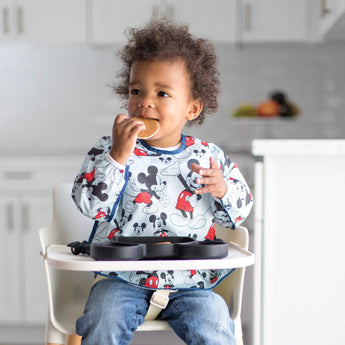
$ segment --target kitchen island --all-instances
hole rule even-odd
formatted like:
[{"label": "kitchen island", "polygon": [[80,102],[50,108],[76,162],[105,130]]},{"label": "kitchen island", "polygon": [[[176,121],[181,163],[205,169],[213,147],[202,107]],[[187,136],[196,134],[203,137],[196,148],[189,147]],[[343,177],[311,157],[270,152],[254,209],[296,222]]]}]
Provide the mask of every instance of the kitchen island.
[{"label": "kitchen island", "polygon": [[345,185],[345,140],[253,140],[252,151],[257,160],[255,167],[255,205],[254,250],[257,257],[254,276],[254,345],[306,345],[345,344],[345,335],[343,328],[345,321],[345,276],[343,272],[344,259],[345,235],[343,222]]}]

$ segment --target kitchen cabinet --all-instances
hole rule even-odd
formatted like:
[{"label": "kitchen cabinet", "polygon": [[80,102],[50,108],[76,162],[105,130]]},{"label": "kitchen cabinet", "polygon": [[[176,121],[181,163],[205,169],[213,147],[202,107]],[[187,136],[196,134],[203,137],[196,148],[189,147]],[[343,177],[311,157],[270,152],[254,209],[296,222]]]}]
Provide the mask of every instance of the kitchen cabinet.
[{"label": "kitchen cabinet", "polygon": [[90,22],[91,31],[89,39],[90,43],[105,44],[119,43],[123,44],[126,40],[124,32],[127,27],[137,27],[142,25],[149,21],[152,16],[156,13],[158,16],[158,9],[160,5],[160,0],[134,0],[130,1],[110,0],[94,0],[91,2],[90,17],[91,24]]},{"label": "kitchen cabinet", "polygon": [[42,267],[42,257],[38,255],[40,251],[39,244],[37,240],[37,230],[44,224],[50,224],[52,216],[52,201],[51,191],[48,190],[40,195],[32,195],[20,198],[22,213],[22,229],[19,229],[18,233],[20,237],[18,242],[23,244],[22,248],[18,247],[23,250],[22,257],[22,270],[24,286],[23,302],[24,315],[23,320],[27,323],[45,323],[47,309],[47,289],[46,284],[38,284],[38,278],[41,283],[45,278]]},{"label": "kitchen cabinet", "polygon": [[173,1],[168,1],[168,6],[170,6],[170,12],[174,20],[185,22],[190,25],[190,31],[198,36],[209,39],[215,42],[235,42],[237,33],[237,22],[236,17],[237,5],[237,1],[219,0],[208,1],[190,0],[175,0]]},{"label": "kitchen cabinet", "polygon": [[86,42],[87,33],[86,8],[85,0],[32,0],[28,1],[24,0],[0,0],[0,9],[1,13],[0,26],[0,42],[5,43],[9,43],[13,42],[18,43],[81,43]]},{"label": "kitchen cabinet", "polygon": [[344,206],[343,198],[345,191],[345,140],[254,140],[252,151],[258,160],[255,169],[255,195],[254,250],[257,259],[254,269],[254,345],[309,345],[341,344],[345,343],[343,328],[345,321],[344,305],[345,277],[343,273],[344,255],[344,235],[342,218]]},{"label": "kitchen cabinet", "polygon": [[1,259],[0,263],[2,282],[0,290],[0,323],[22,323],[26,324],[35,323],[44,323],[47,311],[47,292],[44,276],[42,261],[39,254],[39,245],[37,237],[37,229],[44,224],[49,224],[51,220],[51,194],[48,192],[39,196],[29,193],[22,194],[18,192],[6,195],[2,194],[0,198],[0,221],[2,242]]},{"label": "kitchen cabinet", "polygon": [[106,44],[119,43],[123,44],[126,40],[124,34],[125,29],[129,27],[136,27],[144,25],[152,18],[166,15],[168,18],[190,24],[190,28],[191,32],[199,36],[208,38],[217,41],[223,41],[232,42],[235,40],[236,12],[236,1],[220,0],[206,1],[188,0],[190,1],[176,0],[133,0],[128,2],[109,0],[93,0],[91,4],[90,13],[91,20],[90,25],[90,42],[97,44]]},{"label": "kitchen cabinet", "polygon": [[319,35],[322,37],[329,35],[332,37],[333,32],[337,30],[336,26],[338,21],[341,26],[339,28],[343,34],[344,30],[344,24],[345,0],[320,0],[321,2],[319,17]]},{"label": "kitchen cabinet", "polygon": [[[83,155],[0,155],[0,231],[2,248],[0,252],[0,329],[16,326],[16,339],[18,339],[20,331],[23,327],[23,338],[19,342],[24,342],[27,338],[28,327],[44,326],[47,313],[47,289],[43,261],[39,253],[40,249],[38,235],[38,228],[50,224],[52,217],[52,190],[55,183],[62,182],[71,182],[77,173],[83,159]],[[7,343],[13,341],[4,334],[0,330],[0,343]],[[43,343],[43,333],[41,339],[37,339],[36,343]]]},{"label": "kitchen cabinet", "polygon": [[18,298],[20,289],[20,275],[18,271],[19,265],[20,267],[17,242],[17,235],[14,231],[14,215],[15,211],[14,207],[15,203],[13,198],[8,198],[0,197],[0,203],[1,235],[3,248],[0,252],[1,281],[0,284],[0,322],[16,322],[20,320],[21,300]]},{"label": "kitchen cabinet", "polygon": [[208,38],[215,42],[240,43],[252,42],[297,41],[317,40],[324,36],[345,11],[345,3],[341,0],[320,0],[316,1],[304,0],[206,0],[202,1],[194,0],[134,0],[130,1],[110,0],[29,0],[0,0],[0,43],[62,43],[121,44],[125,42],[124,32],[126,28],[142,26],[152,18],[164,15],[171,19],[188,23],[192,32],[198,36]]},{"label": "kitchen cabinet", "polygon": [[242,5],[241,9],[242,13],[240,16],[241,20],[241,30],[243,42],[278,41],[305,41],[309,39],[310,31],[310,23],[309,13],[310,7],[315,5],[306,0],[241,0]]}]

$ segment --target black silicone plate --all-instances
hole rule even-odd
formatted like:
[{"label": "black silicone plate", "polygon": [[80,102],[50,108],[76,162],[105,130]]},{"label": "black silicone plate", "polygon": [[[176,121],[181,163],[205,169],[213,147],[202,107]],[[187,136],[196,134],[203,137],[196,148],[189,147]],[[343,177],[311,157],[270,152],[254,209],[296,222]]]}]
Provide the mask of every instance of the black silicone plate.
[{"label": "black silicone plate", "polygon": [[111,242],[92,243],[90,246],[90,256],[97,260],[124,260],[157,259],[201,259],[222,258],[228,255],[228,247],[226,243],[221,240],[209,241],[197,241],[187,237],[118,237]]}]

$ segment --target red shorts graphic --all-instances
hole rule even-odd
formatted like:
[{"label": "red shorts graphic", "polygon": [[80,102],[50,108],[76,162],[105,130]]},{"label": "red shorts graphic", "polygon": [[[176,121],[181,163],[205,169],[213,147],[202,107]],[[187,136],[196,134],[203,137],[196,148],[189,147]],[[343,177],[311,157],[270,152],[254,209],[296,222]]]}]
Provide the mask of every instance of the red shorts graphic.
[{"label": "red shorts graphic", "polygon": [[136,197],[134,201],[137,203],[142,203],[149,204],[151,201],[152,196],[149,193],[145,192],[141,192],[143,193],[139,193]]},{"label": "red shorts graphic", "polygon": [[186,198],[192,196],[192,193],[188,191],[185,190],[180,193],[176,206],[176,209],[181,210],[188,212],[192,212],[194,209]]}]

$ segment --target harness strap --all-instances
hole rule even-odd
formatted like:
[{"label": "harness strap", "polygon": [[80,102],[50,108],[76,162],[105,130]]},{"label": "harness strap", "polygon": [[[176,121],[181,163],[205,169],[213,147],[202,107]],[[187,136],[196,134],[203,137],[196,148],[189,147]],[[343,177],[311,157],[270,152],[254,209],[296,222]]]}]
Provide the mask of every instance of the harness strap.
[{"label": "harness strap", "polygon": [[[150,302],[150,304],[145,317],[145,320],[154,320],[158,316],[162,309],[165,309],[169,302],[169,297],[170,293],[173,293],[179,291],[177,290],[163,289],[161,290],[156,290],[151,297]],[[93,283],[93,285],[97,283],[97,282],[101,280],[102,280],[107,278],[101,275],[97,275]]]},{"label": "harness strap", "polygon": [[179,290],[170,290],[166,289],[164,290],[156,290],[151,297],[150,304],[147,312],[145,318],[145,320],[154,320],[158,315],[161,311],[161,310],[166,308],[168,304],[169,300],[169,294],[173,292],[177,292]]}]

